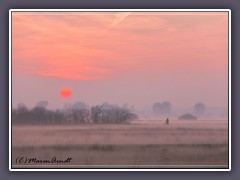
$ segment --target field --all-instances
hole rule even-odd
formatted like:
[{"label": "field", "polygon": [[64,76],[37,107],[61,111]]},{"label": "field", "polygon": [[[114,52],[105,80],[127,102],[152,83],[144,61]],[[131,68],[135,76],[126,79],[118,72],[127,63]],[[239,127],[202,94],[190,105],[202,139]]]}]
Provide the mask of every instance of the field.
[{"label": "field", "polygon": [[196,121],[172,120],[168,126],[162,120],[139,120],[133,121],[129,124],[115,125],[101,124],[97,125],[93,124],[81,125],[52,125],[46,126],[14,125],[12,128],[12,162],[13,168],[114,168],[149,168],[153,167],[158,168],[228,168],[228,122],[224,120],[198,120]]}]

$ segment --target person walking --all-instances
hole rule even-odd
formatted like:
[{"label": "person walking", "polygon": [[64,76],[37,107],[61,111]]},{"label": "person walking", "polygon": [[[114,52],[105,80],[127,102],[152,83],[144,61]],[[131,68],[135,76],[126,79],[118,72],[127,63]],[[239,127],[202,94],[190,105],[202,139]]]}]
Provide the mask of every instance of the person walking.
[{"label": "person walking", "polygon": [[169,123],[169,119],[167,118],[165,122],[166,125],[170,124]]}]

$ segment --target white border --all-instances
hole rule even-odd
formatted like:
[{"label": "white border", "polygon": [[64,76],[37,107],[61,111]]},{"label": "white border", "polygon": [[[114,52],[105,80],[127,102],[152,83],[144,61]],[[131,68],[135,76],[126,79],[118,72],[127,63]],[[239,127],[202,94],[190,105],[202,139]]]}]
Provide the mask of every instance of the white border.
[{"label": "white border", "polygon": [[[229,9],[10,9],[9,12],[9,171],[231,171],[231,10]],[[228,92],[229,96],[228,113],[229,135],[229,168],[223,169],[159,169],[143,169],[139,168],[135,169],[66,169],[14,169],[10,166],[12,166],[11,152],[12,154],[11,139],[11,121],[12,99],[12,72],[12,49],[11,38],[12,34],[11,30],[12,26],[12,15],[11,17],[12,12],[24,12],[22,11],[28,12],[32,12],[36,11],[43,12],[78,12],[88,12],[92,11],[97,12],[109,11],[110,12],[125,12],[129,11],[134,12],[150,12],[148,11],[155,12],[194,12],[192,11],[201,12],[228,12],[229,17],[228,21],[229,25],[228,29],[229,33],[228,46],[228,53],[229,51],[228,58]]]},{"label": "white border", "polygon": [[12,127],[11,129],[11,122],[12,116],[11,118],[12,104],[12,83],[11,85],[12,81],[12,70],[11,72],[12,66],[12,57],[11,40],[11,26],[12,22],[11,15],[11,10],[9,10],[9,168],[10,172],[12,170],[11,167],[12,162],[11,161],[12,148],[11,147],[11,133],[12,135],[11,131]]},{"label": "white border", "polygon": [[229,107],[228,112],[229,118],[228,116],[229,130],[229,141],[228,139],[229,145],[229,171],[231,171],[231,10],[229,10],[228,13],[229,16],[227,17],[229,18],[228,21],[229,25],[228,29],[229,33],[228,46],[228,75],[229,79],[228,77],[228,89],[229,97],[228,95],[229,100],[228,103]]}]

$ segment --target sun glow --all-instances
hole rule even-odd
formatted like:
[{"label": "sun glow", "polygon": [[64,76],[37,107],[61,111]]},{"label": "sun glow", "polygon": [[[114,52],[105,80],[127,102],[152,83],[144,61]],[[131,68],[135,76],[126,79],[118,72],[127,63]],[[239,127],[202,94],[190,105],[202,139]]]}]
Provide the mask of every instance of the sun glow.
[{"label": "sun glow", "polygon": [[61,97],[64,98],[70,98],[72,96],[72,92],[70,88],[65,88],[67,87],[63,88],[62,88],[60,92]]}]

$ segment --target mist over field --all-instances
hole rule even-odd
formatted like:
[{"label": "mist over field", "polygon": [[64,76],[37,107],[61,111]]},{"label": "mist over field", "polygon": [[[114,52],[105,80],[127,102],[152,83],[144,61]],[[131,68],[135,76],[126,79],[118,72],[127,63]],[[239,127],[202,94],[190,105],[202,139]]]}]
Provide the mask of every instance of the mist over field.
[{"label": "mist over field", "polygon": [[81,101],[78,101],[72,104],[70,103],[65,104],[61,109],[52,109],[48,108],[48,101],[45,100],[37,102],[33,108],[29,108],[23,103],[19,103],[17,107],[12,110],[12,119],[13,123],[22,124],[20,123],[44,124],[46,123],[51,124],[86,123],[126,123],[131,120],[139,120],[144,119],[157,120],[161,119],[163,120],[168,118],[173,119],[190,119],[219,120],[228,120],[228,109],[224,108],[214,108],[208,107],[203,103],[198,102],[191,108],[187,108],[183,109],[179,108],[174,108],[171,102],[165,101],[161,103],[157,102],[153,103],[152,106],[147,106],[143,108],[139,109],[135,108],[133,105],[129,106],[126,102],[124,105],[120,106],[116,104],[111,104],[106,102],[98,105],[90,106],[86,103]]},{"label": "mist over field", "polygon": [[[12,163],[14,168],[26,168],[30,167],[41,168],[55,168],[59,167],[68,168],[90,168],[94,167],[99,168],[149,168],[153,167],[158,168],[228,168],[228,122],[225,114],[214,114],[215,116],[222,117],[217,119],[212,116],[208,116],[204,103],[196,103],[192,109],[186,109],[178,112],[179,114],[186,113],[181,116],[177,117],[177,113],[173,111],[172,106],[170,102],[159,103],[154,103],[151,110],[147,111],[138,111],[132,107],[126,105],[122,107],[108,103],[104,103],[100,105],[90,106],[83,102],[77,102],[73,104],[66,104],[63,109],[53,110],[47,109],[48,101],[39,101],[34,108],[29,109],[23,103],[19,104],[17,109],[13,109],[12,116]],[[21,163],[19,159],[24,158],[25,164]]]}]

